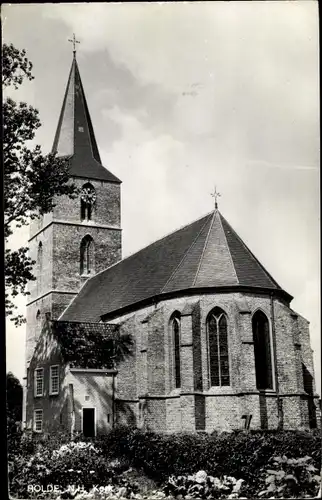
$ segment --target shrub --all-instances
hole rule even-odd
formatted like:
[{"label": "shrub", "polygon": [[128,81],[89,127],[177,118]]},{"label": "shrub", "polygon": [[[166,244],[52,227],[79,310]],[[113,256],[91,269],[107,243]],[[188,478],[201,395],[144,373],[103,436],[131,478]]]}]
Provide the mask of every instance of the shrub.
[{"label": "shrub", "polygon": [[228,498],[240,498],[241,491],[243,487],[243,480],[237,480],[233,477],[228,476],[224,476],[220,479],[209,475],[204,471],[199,471],[193,475],[175,477],[173,476],[170,477],[167,484],[164,489],[164,492],[169,495],[170,494],[176,497],[180,495],[185,498],[213,499]]},{"label": "shrub", "polygon": [[270,467],[264,473],[265,489],[259,492],[259,497],[268,498],[274,497],[275,498],[311,498],[317,495],[321,481],[318,469],[312,463],[312,458],[308,456],[300,458],[287,458],[285,455],[281,457],[275,457],[270,460]]},{"label": "shrub", "polygon": [[[36,443],[26,436],[21,439],[21,445],[10,463],[9,479],[11,483],[11,493],[26,499],[27,484],[57,484],[64,488],[72,484],[78,485],[89,491],[96,484],[103,486],[127,487],[126,491],[137,488],[123,474],[130,466],[154,481],[160,486],[168,483],[169,476],[174,478],[192,476],[202,469],[208,476],[217,477],[221,482],[225,476],[243,479],[243,494],[248,497],[257,496],[258,492],[266,490],[266,470],[275,470],[270,461],[277,455],[297,460],[309,456],[308,467],[320,468],[321,459],[321,439],[319,431],[309,432],[282,431],[274,432],[245,432],[202,434],[191,434],[183,433],[167,435],[121,427],[113,429],[107,436],[97,437],[93,442],[76,437],[75,441],[67,444],[69,436],[62,435],[51,438],[44,437]],[[301,479],[305,491],[313,491],[314,487]]]},{"label": "shrub", "polygon": [[[41,444],[42,448],[30,457],[26,457],[18,456],[10,465],[9,472],[10,490],[11,494],[17,495],[22,498],[28,498],[30,495],[28,491],[28,486],[35,485],[43,486],[45,488],[49,485],[56,485],[61,489],[65,490],[72,485],[76,488],[82,488],[88,491],[96,485],[104,486],[111,485],[125,488],[125,492],[135,492],[137,489],[136,485],[129,482],[127,478],[122,476],[123,468],[121,462],[115,461],[111,464],[91,442],[86,443],[81,441],[68,443],[53,451],[49,448]],[[36,497],[40,498],[44,495],[40,492]]]}]

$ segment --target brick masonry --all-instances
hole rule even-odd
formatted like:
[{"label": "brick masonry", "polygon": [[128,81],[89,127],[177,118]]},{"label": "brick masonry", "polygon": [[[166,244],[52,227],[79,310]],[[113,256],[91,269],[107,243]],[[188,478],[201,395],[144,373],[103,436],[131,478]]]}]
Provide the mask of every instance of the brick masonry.
[{"label": "brick masonry", "polygon": [[[113,323],[120,323],[121,334],[131,334],[133,339],[132,354],[124,359],[117,367],[115,394],[114,421],[118,423],[134,424],[142,428],[164,432],[229,430],[244,428],[244,415],[252,415],[251,428],[275,429],[281,426],[286,429],[309,428],[308,394],[303,390],[302,362],[313,376],[312,352],[309,344],[308,323],[278,299],[262,294],[223,293],[174,298],[140,309],[133,313],[114,318]],[[230,387],[210,387],[207,333],[206,325],[207,318],[213,307],[221,307],[228,317],[228,327]],[[259,308],[266,314],[270,324],[271,343],[277,347],[273,351],[273,363],[276,367],[274,390],[259,392],[256,388],[254,349],[252,338],[252,316]],[[112,410],[111,381],[89,373],[85,376],[73,375],[74,396],[80,409],[86,393],[91,391],[91,404],[98,408],[101,433],[109,428],[108,415]],[[173,347],[172,331],[170,322],[174,312],[181,313],[181,389],[176,389],[174,384]],[[55,403],[51,397],[44,397],[49,412],[61,412],[64,416],[63,421],[68,423],[68,385],[71,379],[69,368],[61,361],[66,382],[61,381],[62,393]],[[50,364],[58,362],[57,346],[48,347],[48,338],[45,343],[47,347],[36,350],[30,367],[31,371],[42,362],[48,372]],[[45,364],[39,353],[51,352]],[[80,430],[81,422],[76,416],[75,429]],[[301,349],[297,346],[301,338]],[[32,408],[32,402],[29,396],[29,404]]]},{"label": "brick masonry", "polygon": [[[120,260],[122,256],[120,206],[120,185],[115,183],[88,179],[74,178],[75,185],[80,188],[89,181],[96,191],[96,199],[91,222],[81,221],[80,198],[72,200],[65,195],[59,198],[53,212],[31,222],[30,229],[29,253],[31,258],[37,262],[39,244],[42,243],[42,269],[40,274],[38,264],[33,268],[38,280],[30,282],[27,310],[26,349],[26,371],[30,374],[24,388],[24,411],[25,425],[30,428],[34,409],[44,404],[44,421],[48,423],[48,430],[56,424],[70,426],[70,420],[67,415],[70,404],[70,398],[66,375],[68,368],[58,354],[57,347],[51,338],[44,339],[46,316],[49,312],[52,319],[57,319],[76,295],[89,276],[80,276],[80,245],[83,237],[88,234],[93,238],[95,247],[95,268],[92,273],[101,271]],[[32,373],[37,366],[44,366],[45,388],[49,383],[49,366],[57,362],[61,365],[61,396],[50,396],[45,392],[42,398],[34,398]],[[75,381],[77,388],[79,393],[79,383]],[[44,352],[48,354],[44,359]]]},{"label": "brick masonry", "polygon": [[[24,410],[26,426],[32,429],[34,408],[43,408],[45,432],[60,428],[80,431],[82,408],[87,405],[96,408],[97,432],[105,432],[114,423],[134,424],[142,428],[164,432],[229,430],[244,428],[245,416],[252,415],[251,428],[309,428],[314,412],[314,374],[308,322],[293,311],[286,302],[265,292],[246,292],[206,293],[186,296],[179,292],[175,298],[166,299],[124,315],[115,316],[107,321],[120,324],[121,334],[130,334],[133,339],[132,354],[128,356],[116,367],[117,373],[85,371],[79,372],[72,371],[61,357],[59,347],[52,336],[46,314],[55,320],[60,316],[87,278],[80,276],[80,242],[85,235],[91,235],[95,243],[95,273],[121,259],[120,202],[120,185],[101,181],[90,181],[98,194],[92,222],[80,222],[80,201],[62,197],[52,213],[31,223],[30,256],[36,260],[39,242],[43,247],[43,264],[40,287],[39,281],[30,283],[30,300],[27,311],[26,367],[28,371]],[[230,386],[211,387],[207,330],[207,317],[214,307],[220,307],[227,316]],[[272,390],[257,391],[252,321],[252,317],[259,309],[265,314],[269,323],[274,386]],[[171,323],[174,313],[180,316],[181,328],[180,362],[181,366],[181,388],[175,388],[174,351]],[[58,396],[48,395],[49,372],[51,364],[60,364],[60,392]],[[44,367],[45,393],[40,399],[34,396],[34,369]],[[311,393],[305,391],[302,366],[313,383]],[[80,188],[87,180],[76,178],[76,183]]]},{"label": "brick masonry", "polygon": [[[303,388],[302,363],[305,363],[314,379],[312,354],[307,321],[295,313],[282,300],[263,293],[232,293],[210,294],[169,299],[112,320],[124,325],[131,325],[132,334],[139,342],[135,357],[131,359],[131,372],[136,371],[139,382],[147,376],[148,382],[144,401],[147,408],[146,426],[161,431],[229,430],[244,428],[244,415],[252,415],[251,428],[262,428],[275,429],[282,426],[287,429],[309,427],[307,403],[308,397]],[[208,314],[215,307],[221,307],[228,317],[230,387],[210,387],[207,332],[206,326]],[[255,361],[252,328],[252,317],[257,310],[264,312],[268,319],[270,327],[274,388],[260,393],[256,387]],[[181,313],[181,389],[174,389],[173,341],[169,322],[174,312]],[[118,387],[126,386],[129,392],[128,374],[129,364],[125,373],[119,366]],[[141,397],[138,389],[132,398]],[[147,337],[145,350],[141,339]],[[297,346],[301,338],[301,347]]]}]

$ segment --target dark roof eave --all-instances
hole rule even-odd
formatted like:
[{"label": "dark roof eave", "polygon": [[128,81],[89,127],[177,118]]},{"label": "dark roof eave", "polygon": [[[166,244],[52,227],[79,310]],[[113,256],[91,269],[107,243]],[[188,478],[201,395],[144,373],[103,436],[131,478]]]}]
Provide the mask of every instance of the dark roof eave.
[{"label": "dark roof eave", "polygon": [[113,175],[115,178],[114,180],[110,179],[104,179],[100,177],[96,177],[91,175],[90,177],[86,176],[84,176],[72,173],[71,176],[72,177],[79,178],[83,179],[88,180],[88,179],[95,180],[102,182],[113,183],[118,184],[122,184],[122,181],[117,178],[117,177]]},{"label": "dark roof eave", "polygon": [[[76,173],[70,173],[70,177],[74,177],[83,179],[88,180],[90,177],[90,179],[99,181],[104,182],[119,184],[122,184],[122,181],[116,176],[107,170],[103,165],[98,162],[96,162],[99,166],[105,170],[107,174],[109,174],[114,178],[112,179],[107,179],[102,177],[104,176],[98,176],[92,175],[89,177],[85,175],[81,175]],[[57,158],[59,158],[68,161],[72,160],[74,156],[74,154],[70,154],[72,155],[62,155]],[[52,151],[52,153],[56,153],[57,155],[57,149],[56,151]],[[70,164],[70,169],[72,169],[72,167]]]},{"label": "dark roof eave", "polygon": [[230,285],[228,286],[221,286],[193,288],[184,289],[163,293],[148,297],[140,301],[131,304],[110,312],[101,315],[100,318],[104,322],[108,319],[113,319],[121,315],[126,314],[163,300],[174,298],[179,295],[188,295],[209,294],[219,292],[223,293],[240,292],[255,292],[266,295],[268,294],[285,299],[289,303],[295,298],[282,289],[269,288],[240,285]]}]

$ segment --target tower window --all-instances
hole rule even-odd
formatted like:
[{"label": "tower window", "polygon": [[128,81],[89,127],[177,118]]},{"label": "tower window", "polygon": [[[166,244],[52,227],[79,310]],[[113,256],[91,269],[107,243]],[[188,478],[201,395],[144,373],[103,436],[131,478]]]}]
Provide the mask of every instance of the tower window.
[{"label": "tower window", "polygon": [[80,249],[80,275],[86,275],[92,273],[94,270],[94,242],[91,236],[87,235],[82,239]]},{"label": "tower window", "polygon": [[93,208],[96,200],[96,193],[94,187],[89,183],[88,183],[83,186],[80,196],[81,206],[81,220],[84,221],[88,221],[92,219],[93,212]]},{"label": "tower window", "polygon": [[39,309],[38,310],[36,316],[35,334],[35,338],[38,339],[40,335],[41,331],[41,313]]},{"label": "tower window", "polygon": [[181,317],[177,316],[172,319],[171,324],[172,333],[173,351],[174,363],[173,361],[174,371],[174,378],[175,388],[181,388],[181,369],[180,348],[181,338],[180,331],[180,318]]},{"label": "tower window", "polygon": [[208,340],[209,360],[210,386],[229,386],[230,384],[229,366],[227,320],[225,313],[219,308],[215,308],[210,314],[207,321]]},{"label": "tower window", "polygon": [[257,311],[254,315],[252,321],[255,360],[256,378],[256,385],[259,390],[273,389],[272,353],[271,348],[269,323],[265,314],[261,311]]},{"label": "tower window", "polygon": [[37,257],[37,277],[36,275],[37,281],[37,294],[40,294],[42,290],[42,284],[43,264],[43,246],[41,241],[38,246]]}]

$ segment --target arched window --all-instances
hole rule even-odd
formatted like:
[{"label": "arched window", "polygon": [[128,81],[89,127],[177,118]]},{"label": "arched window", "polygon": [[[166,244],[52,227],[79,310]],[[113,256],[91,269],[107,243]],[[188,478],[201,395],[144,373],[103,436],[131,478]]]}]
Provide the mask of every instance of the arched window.
[{"label": "arched window", "polygon": [[37,277],[36,275],[37,281],[37,292],[38,294],[41,293],[42,288],[42,284],[43,264],[43,249],[42,242],[39,242],[37,254]]},{"label": "arched window", "polygon": [[39,309],[38,310],[36,316],[36,322],[35,335],[36,339],[38,339],[40,335],[41,329],[41,313]]},{"label": "arched window", "polygon": [[228,347],[227,319],[225,313],[221,309],[216,307],[210,314],[207,321],[208,340],[209,352],[209,360],[210,382],[211,386],[230,386]]},{"label": "arched window", "polygon": [[91,236],[87,235],[82,239],[80,249],[80,275],[86,275],[94,272],[94,242]]},{"label": "arched window", "polygon": [[171,381],[170,384],[172,389],[179,389],[181,386],[181,363],[180,356],[181,334],[181,327],[180,314],[177,310],[177,312],[173,313],[170,319],[169,326],[169,333],[170,337],[169,341],[170,347],[170,377]]},{"label": "arched window", "polygon": [[177,315],[172,318],[171,324],[172,334],[173,356],[174,378],[174,382],[175,388],[181,388],[181,371],[180,348],[181,341],[180,322],[180,317],[181,316]]},{"label": "arched window", "polygon": [[86,220],[88,221],[92,219],[93,212],[93,208],[96,200],[96,193],[94,188],[90,183],[86,183],[82,188],[80,196],[81,206],[81,221]]},{"label": "arched window", "polygon": [[257,311],[254,315],[252,321],[255,360],[256,378],[256,385],[259,390],[273,389],[272,353],[271,348],[269,323],[268,319],[262,311]]}]

